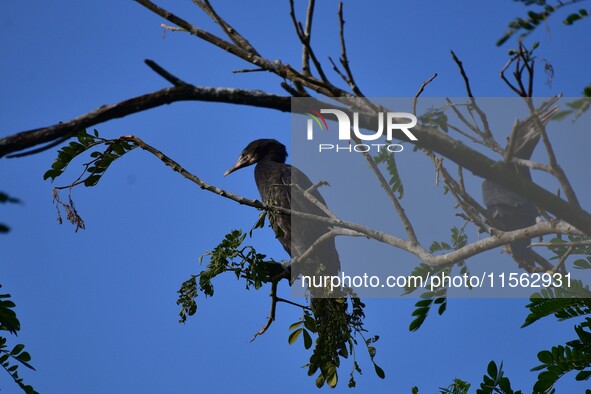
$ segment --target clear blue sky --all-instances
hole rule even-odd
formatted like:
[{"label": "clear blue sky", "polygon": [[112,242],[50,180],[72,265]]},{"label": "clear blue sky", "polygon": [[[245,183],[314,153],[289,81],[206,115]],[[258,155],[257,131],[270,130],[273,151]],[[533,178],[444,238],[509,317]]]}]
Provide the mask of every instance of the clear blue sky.
[{"label": "clear blue sky", "polygon": [[[26,380],[42,393],[284,392],[299,393],[315,390],[314,383],[301,368],[310,357],[301,344],[287,345],[288,326],[299,318],[299,310],[281,305],[276,322],[264,336],[247,343],[268,317],[268,290],[244,293],[242,284],[229,277],[218,280],[214,299],[198,298],[199,312],[184,325],[178,323],[177,291],[182,281],[200,270],[197,257],[214,247],[231,228],[251,228],[259,213],[199,189],[146,153],[136,151],[113,166],[96,188],[74,190],[75,202],[89,227],[75,234],[70,224],[57,225],[50,184],[41,179],[56,155],[51,151],[23,159],[0,160],[0,189],[23,200],[23,206],[2,206],[0,221],[9,224],[13,231],[0,237],[0,283],[14,298],[22,327],[18,340],[26,344],[37,372],[21,371]],[[278,78],[260,73],[234,74],[230,71],[250,66],[182,32],[162,34],[161,19],[132,1],[64,2],[7,1],[0,3],[0,136],[71,119],[97,107],[169,86],[142,63],[149,57],[180,77],[196,85],[254,88],[282,94]],[[527,9],[509,0],[492,2],[386,1],[345,2],[349,56],[360,87],[370,96],[413,96],[422,82],[436,71],[440,75],[424,94],[434,96],[464,96],[463,83],[448,53],[451,48],[459,55],[472,79],[474,93],[481,96],[511,96],[497,75],[513,42],[501,48],[494,47],[507,22]],[[386,370],[386,380],[377,379],[367,359],[360,360],[364,373],[358,380],[358,392],[403,393],[418,384],[422,393],[432,393],[457,377],[478,384],[489,360],[504,361],[506,374],[527,393],[536,376],[527,370],[537,365],[536,352],[573,338],[572,324],[549,320],[521,330],[526,300],[452,300],[445,315],[429,317],[424,327],[416,333],[407,332],[415,300],[372,299],[367,301],[367,329],[379,336],[377,362]],[[258,197],[250,168],[224,179],[222,175],[248,141],[265,136],[290,141],[290,115],[261,109],[186,101],[96,126],[107,138],[135,133],[211,183],[249,197]],[[286,0],[253,2],[220,2],[218,10],[267,57],[298,65],[301,51],[293,32]],[[533,36],[543,42],[538,53],[553,64],[556,74],[551,87],[545,85],[540,71],[535,95],[546,96],[561,92],[567,96],[578,96],[589,81],[587,74],[589,23],[564,29],[556,19]],[[322,56],[339,57],[336,0],[319,3],[313,40]],[[211,29],[210,21],[189,0],[158,2],[196,24]],[[269,229],[257,232],[251,243],[277,260],[287,257]],[[419,212],[440,194],[416,197],[406,202]],[[566,159],[583,152],[588,139],[559,153]],[[17,390],[6,374],[0,374],[0,387],[9,393]],[[567,375],[559,392],[582,391]],[[334,392],[346,392],[346,367],[342,368],[340,385]],[[56,184],[78,176],[75,168]],[[508,258],[495,250],[489,258]]]}]

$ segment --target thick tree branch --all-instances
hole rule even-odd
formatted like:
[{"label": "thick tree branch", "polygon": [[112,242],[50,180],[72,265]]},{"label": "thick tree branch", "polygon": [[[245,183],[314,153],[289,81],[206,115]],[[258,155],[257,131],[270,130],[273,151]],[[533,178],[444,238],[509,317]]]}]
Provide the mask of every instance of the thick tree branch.
[{"label": "thick tree branch", "polygon": [[81,130],[114,119],[120,118],[149,109],[179,101],[190,101],[223,102],[275,109],[286,112],[290,111],[290,97],[268,94],[261,91],[225,88],[202,87],[191,85],[182,85],[163,89],[114,104],[103,105],[92,111],[68,121],[42,128],[17,133],[0,139],[0,157],[47,142],[74,135]]},{"label": "thick tree branch", "polygon": [[568,234],[581,235],[581,233],[567,223],[560,221],[554,223],[542,222],[527,228],[509,232],[500,232],[493,237],[480,240],[449,253],[435,256],[431,254],[421,246],[386,233],[372,229],[363,225],[342,220],[295,211],[280,207],[265,204],[257,200],[252,200],[208,184],[186,170],[179,164],[155,148],[147,144],[137,137],[133,136],[125,136],[120,138],[134,143],[159,158],[162,162],[187,179],[197,184],[200,188],[245,205],[251,206],[256,208],[283,214],[288,214],[336,227],[345,228],[406,251],[414,255],[430,266],[441,266],[453,264],[458,261],[465,260],[484,251],[498,247],[517,240],[526,239],[549,234]]},{"label": "thick tree branch", "polygon": [[[221,88],[198,87],[190,85],[164,89],[115,104],[102,106],[91,112],[69,121],[47,127],[19,133],[0,139],[0,157],[10,153],[69,135],[73,135],[80,130],[106,121],[177,101],[192,100],[238,104],[274,109],[286,112],[291,110],[291,97],[273,95],[261,91]],[[523,196],[542,209],[547,211],[573,225],[586,234],[591,235],[591,215],[584,210],[573,205],[518,174],[503,162],[496,162],[447,135],[430,128],[418,126],[412,129],[418,140],[417,145],[441,154],[479,177],[491,180]],[[377,127],[377,117],[360,114],[360,127],[373,129]],[[319,108],[336,108],[350,112],[343,108],[339,108],[319,101],[311,102]],[[309,112],[309,108],[298,108],[301,113]]]},{"label": "thick tree branch", "polygon": [[[290,111],[290,97],[272,95],[259,91],[248,91],[236,89],[208,88],[187,85],[165,89],[116,104],[102,107],[65,123],[20,133],[0,139],[0,156],[74,134],[80,130],[106,121],[176,101],[189,100],[224,102],[277,109],[283,111]],[[574,204],[570,204],[546,190],[517,174],[504,163],[494,161],[446,135],[430,128],[416,127],[412,129],[418,140],[417,145],[423,148],[429,149],[449,159],[478,176],[485,178],[516,192],[539,207],[566,221],[587,234],[591,234],[591,215]],[[291,81],[295,84],[300,84],[326,96],[346,98],[352,95],[334,86],[304,75],[296,71],[288,65],[270,61],[198,28],[147,0],[135,0],[140,4],[198,37],[219,47],[238,57]],[[365,115],[360,113],[360,127],[375,129],[377,125],[375,112]],[[335,106],[323,104],[318,100],[319,107],[330,108]]]}]

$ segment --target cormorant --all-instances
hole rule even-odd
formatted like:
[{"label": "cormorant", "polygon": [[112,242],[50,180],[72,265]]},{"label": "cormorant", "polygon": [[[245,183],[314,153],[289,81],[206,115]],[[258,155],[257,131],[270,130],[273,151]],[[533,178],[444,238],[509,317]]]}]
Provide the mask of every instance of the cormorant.
[{"label": "cormorant", "polygon": [[[256,163],[254,174],[256,184],[263,202],[267,204],[326,217],[326,213],[302,193],[314,185],[305,174],[295,167],[285,163],[287,155],[286,147],[275,139],[258,139],[247,145],[242,152],[233,166],[225,172],[224,176]],[[292,260],[304,254],[317,239],[332,229],[325,224],[296,217],[292,218],[288,215],[278,213],[270,216],[270,222],[276,236]],[[292,267],[292,278],[296,279],[299,274],[311,275],[337,275],[340,269],[340,262],[333,236],[314,246],[313,250],[299,267]],[[316,188],[309,192],[318,202],[326,206],[325,202]]]},{"label": "cormorant", "polygon": [[[538,214],[537,208],[528,200],[508,189],[489,180],[485,180],[482,185],[482,195],[493,226],[503,231],[512,231],[535,225]],[[539,126],[544,127],[559,108],[557,107],[550,108],[547,103],[538,116],[539,123],[535,121],[534,115],[517,125],[513,134],[512,153],[512,157],[528,160],[530,159],[540,139],[541,133]],[[530,248],[531,239],[524,239],[508,244],[513,258],[521,265],[532,269],[537,262],[542,268],[547,269],[552,267],[545,259]],[[529,168],[521,165],[514,165],[515,171],[519,174],[530,180],[532,179]]]}]

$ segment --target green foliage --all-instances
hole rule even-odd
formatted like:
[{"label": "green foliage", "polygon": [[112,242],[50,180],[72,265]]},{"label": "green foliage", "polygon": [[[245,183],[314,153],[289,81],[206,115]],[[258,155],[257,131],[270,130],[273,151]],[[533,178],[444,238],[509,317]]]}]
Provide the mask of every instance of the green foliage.
[{"label": "green foliage", "polygon": [[[421,300],[415,303],[415,309],[412,314],[414,319],[409,326],[409,331],[415,331],[419,329],[426,319],[432,307],[438,304],[438,314],[441,315],[447,310],[447,286],[436,286],[420,295]],[[454,226],[451,230],[451,243],[434,241],[430,247],[430,252],[433,253],[444,251],[456,250],[466,245],[468,240],[463,227],[459,229]],[[425,286],[429,285],[429,278],[449,276],[453,266],[437,267],[432,267],[426,264],[422,263],[412,271],[411,276],[420,277]],[[456,263],[460,270],[461,275],[468,274],[467,268],[463,260]],[[418,288],[409,282],[405,290],[404,294],[410,294]],[[419,281],[413,283],[417,285]]]},{"label": "green foliage", "polygon": [[[17,344],[11,350],[7,345],[7,338],[0,336],[0,364],[5,371],[9,374],[17,385],[27,394],[33,394],[37,393],[32,386],[24,384],[23,379],[19,377],[19,364],[33,370],[35,369],[29,363],[31,357],[29,353],[24,350],[25,346],[22,344]],[[13,309],[15,305],[10,299],[10,294],[0,294],[0,331],[7,331],[15,336],[20,329],[20,323]],[[14,361],[19,363],[10,363]]]},{"label": "green foliage", "polygon": [[[97,146],[105,145],[104,151],[99,150],[93,151],[89,156],[93,159],[89,162],[84,164],[84,171],[80,176],[70,187],[83,183],[86,187],[91,187],[96,185],[104,173],[114,160],[119,158],[129,151],[134,149],[136,146],[130,142],[120,138],[118,139],[110,140],[99,137],[99,132],[95,129],[93,135],[87,133],[85,129],[76,135],[77,141],[70,142],[70,144],[63,147],[58,151],[58,155],[51,167],[43,176],[44,181],[50,178],[52,181],[61,176],[73,159],[85,152]],[[81,179],[86,175],[85,179]]]},{"label": "green foliage", "polygon": [[16,314],[13,309],[15,305],[10,299],[10,294],[0,294],[0,330],[9,332],[15,336],[20,329],[20,323],[18,319]]},{"label": "green foliage", "polygon": [[[531,296],[528,306],[530,314],[526,317],[523,328],[549,315],[553,315],[560,321],[576,318],[584,317],[584,321],[574,326],[577,339],[569,341],[564,345],[553,346],[550,350],[543,350],[538,353],[538,359],[542,363],[531,371],[541,371],[534,386],[534,392],[554,392],[553,385],[565,374],[572,371],[578,371],[575,377],[576,380],[588,380],[591,375],[591,317],[591,292],[588,285],[584,285],[580,280],[572,280],[569,286],[550,288],[545,289]],[[591,256],[586,258],[575,261],[574,266],[579,269],[591,269]],[[551,250],[558,254],[562,253],[565,246],[555,239],[552,243],[557,243],[557,247],[551,246]],[[579,248],[578,252],[588,252],[588,245],[574,245]]]},{"label": "green foliage", "polygon": [[244,279],[247,290],[253,287],[258,290],[265,283],[269,281],[268,271],[268,265],[278,263],[264,261],[265,255],[257,253],[253,246],[241,246],[247,235],[240,230],[233,230],[211,251],[207,252],[198,259],[202,264],[205,257],[208,261],[205,270],[196,275],[192,275],[190,279],[184,282],[178,292],[179,296],[176,304],[181,305],[180,322],[184,323],[188,316],[194,315],[197,309],[196,299],[199,291],[210,297],[214,295],[214,288],[212,280],[219,275],[226,272],[233,272],[237,279]]},{"label": "green foliage", "polygon": [[[563,240],[561,235],[549,240],[550,244],[547,248],[555,255],[550,259],[559,259],[566,255],[591,255],[591,244],[588,244],[591,238],[583,236],[573,235],[568,235],[567,241]],[[575,266],[580,263],[575,262]]]},{"label": "green foliage", "polygon": [[[582,0],[561,1],[557,1],[555,5],[549,5],[543,0],[521,0],[525,5],[529,6],[533,5],[542,6],[541,10],[537,11],[531,10],[527,11],[527,17],[519,17],[509,22],[508,29],[495,45],[500,46],[515,35],[521,33],[518,38],[521,40],[533,32],[538,27],[544,23],[558,11],[565,7],[571,7]],[[586,9],[579,9],[578,11],[568,14],[562,22],[566,25],[571,25],[575,22],[587,17],[589,13]]]},{"label": "green foliage", "polygon": [[431,108],[418,118],[423,126],[428,126],[440,129],[446,133],[449,131],[448,118],[446,114],[444,109],[435,108]]},{"label": "green foliage", "polygon": [[538,353],[538,359],[542,364],[532,369],[532,371],[544,370],[538,375],[538,379],[534,386],[534,392],[549,392],[560,377],[569,372],[574,371],[579,371],[574,378],[578,381],[588,380],[591,376],[591,318],[586,318],[584,322],[575,326],[574,329],[578,337],[577,339],[567,342],[566,346],[554,346],[549,350],[545,350]]},{"label": "green foliage", "polygon": [[[356,349],[359,339],[363,341],[377,376],[385,379],[385,372],[375,361],[377,350],[373,344],[380,340],[378,336],[365,338],[364,334],[367,330],[363,327],[364,311],[365,304],[349,292],[345,298],[311,298],[311,311],[305,308],[302,318],[290,326],[291,333],[288,338],[289,344],[293,344],[302,336],[305,349],[310,349],[314,342],[314,347],[307,367],[309,376],[313,376],[318,372],[315,382],[317,387],[322,387],[325,383],[330,387],[334,388],[338,383],[338,369],[341,365],[341,360],[353,357],[353,365],[349,377],[348,387],[356,387],[355,373],[363,373],[356,359]],[[312,337],[316,337],[315,342]],[[351,308],[348,307],[349,301]]]},{"label": "green foliage", "polygon": [[585,9],[581,9],[576,12],[569,14],[562,22],[566,25],[571,25],[577,21],[578,21],[589,16],[589,12]]},{"label": "green foliage", "polygon": [[566,103],[569,108],[561,111],[555,114],[551,119],[555,121],[559,121],[564,119],[569,116],[572,116],[574,122],[579,119],[582,114],[586,112],[591,106],[591,85],[587,85],[584,89],[583,93],[585,97]]},{"label": "green foliage", "polygon": [[468,393],[471,386],[469,383],[464,381],[460,379],[454,379],[453,383],[451,385],[446,388],[439,388],[440,392],[440,394],[466,394]]},{"label": "green foliage", "polygon": [[526,306],[530,311],[522,327],[528,326],[542,318],[553,314],[560,322],[569,319],[591,314],[591,292],[588,286],[577,280],[572,280],[569,288],[563,287],[547,288],[533,294],[530,299],[530,303]]},{"label": "green foliage", "polygon": [[[136,145],[122,138],[110,140],[99,137],[99,133],[96,129],[92,135],[87,133],[85,129],[76,134],[77,141],[74,141],[63,147],[59,151],[56,159],[49,170],[45,172],[43,179],[46,180],[51,178],[52,182],[58,177],[62,175],[74,158],[98,146],[105,145],[101,150],[96,150],[90,153],[91,160],[83,165],[84,168],[81,175],[73,182],[69,186],[58,187],[54,188],[53,197],[57,210],[59,223],[62,223],[61,207],[65,210],[67,220],[76,226],[76,231],[86,228],[82,217],[78,214],[71,196],[71,192],[72,188],[81,184],[87,187],[91,187],[96,185],[109,167],[115,160],[121,157],[128,152],[136,148]],[[59,193],[61,189],[67,189],[70,191],[67,202],[60,198]]]},{"label": "green foliage", "polygon": [[395,158],[395,153],[388,152],[385,148],[379,152],[374,158],[375,163],[378,164],[386,163],[386,168],[390,176],[388,182],[391,188],[392,192],[397,193],[399,199],[403,198],[404,194],[404,187],[402,181],[398,172],[397,164]]},{"label": "green foliage", "polygon": [[502,361],[498,368],[494,361],[491,361],[487,368],[488,375],[483,375],[483,381],[480,386],[480,388],[475,392],[478,394],[521,394],[521,390],[515,391],[511,388],[510,380],[504,376],[503,365]]},{"label": "green foliage", "polygon": [[[375,363],[376,348],[372,345],[378,340],[378,336],[367,339],[362,334],[367,331],[363,328],[364,309],[365,305],[348,290],[343,293],[341,298],[312,298],[310,308],[302,306],[303,314],[301,319],[290,326],[288,344],[295,344],[301,337],[305,349],[312,349],[312,354],[307,365],[310,377],[318,372],[316,384],[319,388],[325,384],[333,388],[339,383],[337,370],[340,366],[341,360],[353,355],[353,368],[350,375],[349,386],[355,387],[354,373],[362,373],[355,357],[355,348],[359,336],[364,342],[377,375],[381,378],[385,377],[384,371]],[[274,261],[265,261],[266,256],[257,252],[252,246],[242,246],[247,235],[239,230],[233,230],[212,250],[201,256],[200,263],[207,259],[207,264],[204,270],[198,274],[192,276],[181,285],[177,304],[181,305],[180,322],[184,323],[188,317],[195,314],[197,310],[196,298],[200,292],[209,297],[214,295],[213,279],[226,272],[232,272],[238,280],[244,280],[247,290],[252,288],[258,290],[281,270],[283,272],[282,266]],[[264,226],[264,215],[261,215],[253,229]]]}]

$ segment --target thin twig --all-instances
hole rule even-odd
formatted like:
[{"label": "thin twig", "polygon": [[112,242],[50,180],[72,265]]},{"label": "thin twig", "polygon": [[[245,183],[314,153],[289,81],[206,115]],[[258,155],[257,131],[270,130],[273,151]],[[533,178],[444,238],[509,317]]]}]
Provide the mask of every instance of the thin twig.
[{"label": "thin twig", "polygon": [[[299,39],[303,46],[307,48],[307,52],[309,56],[312,60],[320,78],[325,84],[329,84],[328,79],[325,74],[321,64],[318,60],[313,49],[312,49],[309,38],[305,34],[305,32],[300,23],[299,23],[295,14],[295,9],[294,0],[290,0],[290,15],[294,28]],[[301,75],[306,76],[305,73]]]},{"label": "thin twig", "polygon": [[311,310],[311,308],[307,306],[291,301],[280,297],[276,297],[277,302],[280,302],[288,304],[294,306],[298,307],[305,310]]},{"label": "thin twig", "polygon": [[170,31],[177,32],[179,31],[183,32],[187,32],[186,31],[184,28],[172,26],[167,25],[161,22],[160,27],[164,29],[164,31]]},{"label": "thin twig", "polygon": [[188,86],[188,84],[179,78],[175,76],[156,63],[155,61],[148,59],[143,60],[152,70],[175,86]]},{"label": "thin twig", "polygon": [[483,134],[485,139],[488,140],[495,141],[492,135],[487,117],[484,111],[482,111],[477,103],[475,98],[473,95],[470,84],[469,79],[465,71],[462,63],[453,51],[451,51],[452,58],[459,68],[460,72],[465,84],[466,90],[470,99],[472,105],[478,114],[483,126]]},{"label": "thin twig", "polygon": [[436,168],[436,174],[442,177],[444,182],[459,206],[460,206],[467,216],[466,217],[478,227],[488,233],[495,235],[497,235],[497,231],[487,224],[482,218],[483,217],[487,218],[486,210],[473,198],[465,191],[465,187],[463,185],[463,175],[460,167],[458,165],[458,173],[460,177],[460,184],[455,180],[443,165],[441,158],[436,156],[431,152],[426,153],[432,160]]},{"label": "thin twig", "polygon": [[260,56],[256,49],[251,45],[249,41],[244,38],[237,30],[216,13],[213,7],[208,0],[192,0],[198,6],[217,24],[223,29],[226,34],[236,45],[254,55]]},{"label": "thin twig", "polygon": [[559,271],[560,270],[564,272],[567,271],[564,269],[564,265],[566,261],[566,260],[571,254],[573,250],[573,246],[569,246],[563,255],[561,256],[557,265],[551,269],[549,271],[554,273]]},{"label": "thin twig", "polygon": [[539,170],[555,175],[555,169],[551,166],[547,164],[540,163],[529,160],[522,159],[513,157],[510,161],[521,166],[527,167],[533,169]]},{"label": "thin twig", "polygon": [[[310,43],[311,41],[312,24],[314,12],[315,4],[315,0],[309,0],[306,16],[306,19],[304,33],[307,42]],[[310,56],[308,46],[304,45],[302,47],[302,73],[307,76],[311,76],[309,62]]]},{"label": "thin twig", "polygon": [[556,247],[571,246],[591,246],[591,240],[586,240],[582,241],[578,241],[560,242],[533,242],[529,245],[532,246]]},{"label": "thin twig", "polygon": [[256,72],[260,72],[267,71],[267,70],[260,68],[256,68],[252,69],[244,69],[232,70],[232,73],[245,73]]},{"label": "thin twig", "polygon": [[509,67],[515,60],[515,58],[511,58],[503,67],[500,72],[500,76],[501,78],[510,89],[517,94],[517,95],[522,96],[523,92],[522,92],[509,81],[505,76],[505,72]]},{"label": "thin twig", "polygon": [[[386,193],[393,205],[402,223],[409,240],[412,245],[420,246],[419,242],[411,222],[406,213],[399,200],[394,193],[388,182],[383,175],[373,157],[367,152],[362,152],[364,157],[377,178],[382,188]],[[361,140],[355,135],[352,136],[356,144],[360,144]]]},{"label": "thin twig", "polygon": [[277,290],[277,286],[278,282],[273,281],[271,289],[271,308],[270,313],[267,320],[265,324],[253,337],[249,342],[253,342],[259,335],[263,335],[268,329],[271,325],[275,319],[276,314],[277,294],[276,296]]},{"label": "thin twig", "polygon": [[350,63],[348,58],[347,51],[346,41],[344,35],[344,31],[345,22],[343,12],[343,2],[339,1],[338,11],[339,25],[339,33],[341,49],[341,53],[340,62],[344,69],[347,76],[346,81],[349,85],[352,91],[359,97],[366,97],[361,91],[356,82],[352,72],[350,68]]},{"label": "thin twig", "polygon": [[366,235],[353,230],[340,228],[335,228],[325,233],[316,239],[308,249],[294,260],[292,264],[297,265],[308,258],[317,247],[328,240],[340,235],[348,236],[353,237],[366,237]]},{"label": "thin twig", "polygon": [[416,116],[416,109],[417,101],[419,97],[422,93],[427,85],[433,81],[438,75],[437,73],[434,73],[431,77],[423,82],[414,97],[412,102],[413,112]]},{"label": "thin twig", "polygon": [[8,158],[19,158],[39,153],[45,151],[54,147],[66,141],[72,137],[75,133],[70,134],[72,135],[68,134],[48,144],[38,148],[23,152],[9,155],[5,156]]}]

